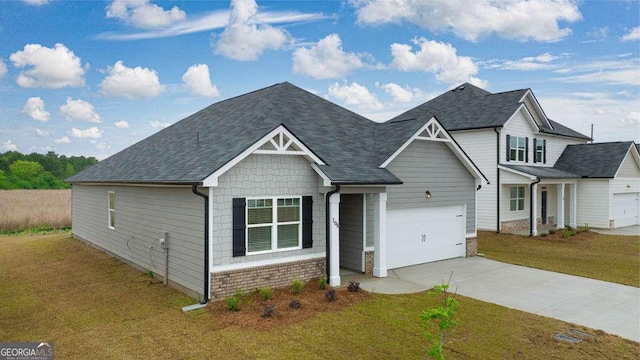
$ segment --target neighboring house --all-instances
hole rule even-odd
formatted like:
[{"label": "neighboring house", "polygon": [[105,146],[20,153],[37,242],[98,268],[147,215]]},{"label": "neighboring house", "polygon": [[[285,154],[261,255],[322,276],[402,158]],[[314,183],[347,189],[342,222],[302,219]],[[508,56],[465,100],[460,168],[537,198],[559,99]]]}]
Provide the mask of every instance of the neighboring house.
[{"label": "neighboring house", "polygon": [[477,221],[479,229],[502,231],[529,229],[531,235],[536,235],[538,226],[586,225],[601,228],[611,228],[638,224],[638,195],[640,191],[640,172],[638,151],[632,142],[589,144],[590,138],[547,118],[531,90],[527,89],[498,93],[492,93],[466,83],[396,117],[389,122],[409,122],[424,116],[435,116],[489,180],[490,185],[484,186],[478,193],[478,208]]},{"label": "neighboring house", "polygon": [[285,82],[214,104],[102,161],[67,180],[72,183],[73,235],[137,266],[164,275],[166,258],[169,282],[194,295],[219,299],[241,289],[288,285],[295,278],[304,280],[328,274],[331,285],[339,285],[341,267],[385,277],[388,269],[448,258],[474,255],[476,251],[476,192],[487,180],[435,118],[426,115],[407,122],[376,123]]}]

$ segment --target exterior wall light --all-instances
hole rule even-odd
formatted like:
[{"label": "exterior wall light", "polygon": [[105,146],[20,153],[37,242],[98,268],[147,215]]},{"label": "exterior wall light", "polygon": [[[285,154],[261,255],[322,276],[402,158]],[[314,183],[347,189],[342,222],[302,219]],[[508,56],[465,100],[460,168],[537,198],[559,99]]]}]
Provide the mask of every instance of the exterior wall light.
[{"label": "exterior wall light", "polygon": [[431,194],[430,191],[427,190],[425,194],[426,194],[426,198],[431,198]]}]

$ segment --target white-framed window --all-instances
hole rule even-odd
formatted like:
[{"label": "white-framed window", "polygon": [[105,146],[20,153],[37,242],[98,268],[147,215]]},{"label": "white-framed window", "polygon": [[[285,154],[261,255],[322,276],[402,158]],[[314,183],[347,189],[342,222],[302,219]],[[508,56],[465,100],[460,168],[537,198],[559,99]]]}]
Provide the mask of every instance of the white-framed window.
[{"label": "white-framed window", "polygon": [[524,210],[525,204],[525,186],[514,186],[510,188],[510,211],[520,211]]},{"label": "white-framed window", "polygon": [[302,235],[301,218],[302,212],[301,201],[301,197],[270,197],[268,198],[251,198],[247,199],[246,228],[247,226],[246,243],[247,254],[252,254],[296,249],[302,248]]},{"label": "white-framed window", "polygon": [[111,229],[115,229],[115,209],[116,199],[115,192],[113,191],[109,191],[108,194],[108,227]]},{"label": "white-framed window", "polygon": [[545,141],[541,139],[536,139],[535,144],[535,162],[538,163],[543,163],[545,159],[545,153],[544,155],[545,147]]},{"label": "white-framed window", "polygon": [[510,136],[509,147],[509,159],[512,161],[525,161],[526,157],[526,137]]}]

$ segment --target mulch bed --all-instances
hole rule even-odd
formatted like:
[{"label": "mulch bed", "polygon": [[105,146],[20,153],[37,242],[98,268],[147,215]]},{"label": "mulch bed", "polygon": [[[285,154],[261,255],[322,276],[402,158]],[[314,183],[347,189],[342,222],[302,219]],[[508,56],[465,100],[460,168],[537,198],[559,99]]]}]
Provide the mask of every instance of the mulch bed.
[{"label": "mulch bed", "polygon": [[[579,231],[575,229],[571,230],[576,234],[570,236],[562,237],[562,233],[569,230],[563,229],[559,229],[553,234],[543,231],[533,238],[537,239],[553,241],[562,242],[578,242],[589,238],[597,234],[590,231]],[[546,236],[542,236],[545,232]]]},{"label": "mulch bed", "polygon": [[[336,297],[335,302],[330,302],[325,295],[328,290],[333,288],[328,286],[324,291],[319,288],[317,278],[306,283],[301,293],[294,295],[292,286],[277,289],[273,289],[273,295],[271,300],[266,301],[262,299],[258,290],[251,291],[244,294],[239,302],[238,311],[232,311],[228,309],[227,302],[223,300],[210,303],[208,308],[216,322],[222,329],[231,326],[237,326],[250,329],[259,330],[294,324],[313,317],[321,313],[338,311],[368,299],[373,295],[361,289],[357,292],[351,292],[345,287],[335,289]],[[266,306],[272,306],[275,310],[272,316],[264,317]],[[292,300],[298,300],[302,306],[298,309],[294,309],[289,306]]]}]

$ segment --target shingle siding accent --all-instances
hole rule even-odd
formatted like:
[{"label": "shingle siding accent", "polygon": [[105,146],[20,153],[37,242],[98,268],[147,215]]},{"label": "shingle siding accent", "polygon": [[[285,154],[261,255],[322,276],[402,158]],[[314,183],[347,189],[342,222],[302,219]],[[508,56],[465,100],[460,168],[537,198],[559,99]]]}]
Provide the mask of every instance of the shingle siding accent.
[{"label": "shingle siding accent", "polygon": [[219,300],[234,294],[237,290],[249,291],[267,287],[277,288],[289,286],[293,280],[298,279],[306,282],[311,279],[322,277],[325,273],[325,258],[319,258],[285,263],[254,267],[220,272],[213,272],[211,275],[211,296],[212,300]]},{"label": "shingle siding accent", "polygon": [[[74,235],[144,269],[150,269],[160,275],[164,275],[164,252],[151,250],[152,244],[155,249],[161,249],[156,242],[164,231],[168,232],[169,240],[169,279],[202,295],[203,274],[204,208],[202,198],[191,193],[191,188],[107,186],[92,186],[74,184],[72,194],[72,230]],[[116,195],[115,229],[108,228],[107,193],[114,190]]]},{"label": "shingle siding accent", "polygon": [[[466,233],[475,233],[475,179],[469,172],[457,159],[445,143],[440,142],[416,140],[412,143],[389,164],[388,168],[403,181],[404,185],[391,186],[387,188],[387,210],[410,208],[436,207],[462,205],[467,204],[466,225]],[[429,199],[425,199],[425,193],[428,189],[433,196]]]},{"label": "shingle siding accent", "polygon": [[[318,176],[304,157],[292,155],[254,155],[249,156],[220,177],[218,186],[213,191],[213,266],[231,264],[240,262],[244,263],[261,260],[308,254],[325,252],[324,221],[324,196],[318,192]],[[306,196],[313,196],[313,244],[312,248],[263,254],[232,257],[232,224],[233,198],[242,198],[272,196]]]}]

